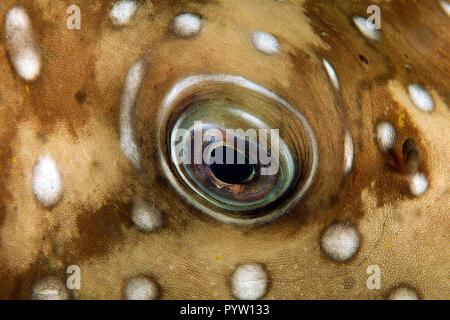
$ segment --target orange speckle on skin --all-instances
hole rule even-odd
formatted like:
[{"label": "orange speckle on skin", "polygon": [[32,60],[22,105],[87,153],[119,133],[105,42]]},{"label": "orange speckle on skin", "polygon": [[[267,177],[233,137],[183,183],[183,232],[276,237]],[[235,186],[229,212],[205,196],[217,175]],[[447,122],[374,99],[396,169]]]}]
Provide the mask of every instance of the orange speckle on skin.
[{"label": "orange speckle on skin", "polygon": [[218,255],[214,258],[216,258],[216,260],[221,260],[222,258],[222,257]]},{"label": "orange speckle on skin", "polygon": [[405,127],[406,116],[405,113],[404,108],[402,108],[398,118],[398,127],[401,128]]}]

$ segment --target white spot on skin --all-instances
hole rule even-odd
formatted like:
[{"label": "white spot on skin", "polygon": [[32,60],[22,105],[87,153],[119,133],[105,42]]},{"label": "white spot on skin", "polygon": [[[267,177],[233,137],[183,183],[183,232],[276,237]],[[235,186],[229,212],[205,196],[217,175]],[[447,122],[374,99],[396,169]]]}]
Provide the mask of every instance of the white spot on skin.
[{"label": "white spot on skin", "polygon": [[331,259],[335,261],[342,262],[347,260],[353,257],[358,250],[360,242],[359,235],[355,228],[342,223],[337,223],[330,226],[325,232],[321,239],[321,246],[324,251]]},{"label": "white spot on skin", "polygon": [[238,267],[234,272],[231,277],[231,281],[232,293],[237,299],[244,300],[254,300],[259,299],[265,295],[268,281],[268,277],[266,272],[262,266],[258,264],[245,264]]},{"label": "white spot on skin", "polygon": [[354,149],[353,144],[352,137],[349,131],[346,131],[344,141],[344,173],[345,175],[349,173],[352,167],[354,154]]},{"label": "white spot on skin", "polygon": [[419,300],[419,298],[417,294],[413,289],[406,287],[399,287],[392,291],[389,295],[388,299],[391,300]]},{"label": "white spot on skin", "polygon": [[434,104],[433,100],[431,96],[426,90],[425,88],[418,84],[409,84],[408,89],[409,95],[414,104],[420,109],[424,111],[430,111],[434,108]]},{"label": "white spot on skin", "polygon": [[69,300],[69,293],[64,282],[56,277],[46,277],[35,284],[32,291],[32,300]]},{"label": "white spot on skin", "polygon": [[125,80],[121,98],[119,122],[120,142],[121,147],[126,157],[128,158],[135,168],[140,169],[140,156],[138,150],[135,134],[135,124],[134,120],[135,104],[138,93],[146,71],[146,64],[142,59],[133,64],[129,70]]},{"label": "white spot on skin", "polygon": [[450,17],[450,3],[448,3],[448,2],[444,0],[440,0],[441,7],[442,7],[446,14]]},{"label": "white spot on skin", "polygon": [[323,60],[323,64],[333,85],[335,88],[335,89],[339,90],[340,88],[339,81],[333,67],[331,65],[324,57]]},{"label": "white spot on skin", "polygon": [[112,23],[117,26],[123,26],[129,24],[132,18],[137,10],[137,4],[135,1],[127,0],[121,0],[115,2],[112,7],[110,11],[110,18]]},{"label": "white spot on skin", "polygon": [[33,191],[39,203],[46,207],[52,206],[58,202],[60,198],[62,190],[62,179],[55,161],[47,154],[39,158],[32,171],[32,183]]},{"label": "white spot on skin", "polygon": [[186,37],[192,36],[196,34],[200,31],[202,23],[200,17],[196,15],[189,13],[183,13],[176,16],[173,20],[172,24],[173,32],[177,35],[181,36]]},{"label": "white spot on skin", "polygon": [[427,190],[428,186],[428,181],[424,173],[416,173],[410,178],[409,183],[410,192],[415,196],[418,196],[422,194]]},{"label": "white spot on skin", "polygon": [[390,150],[394,146],[395,140],[395,130],[393,126],[388,122],[382,122],[378,124],[376,132],[377,136],[377,141],[378,145],[383,152],[386,152]]},{"label": "white spot on skin", "polygon": [[371,22],[367,19],[363,17],[359,16],[355,16],[354,18],[353,16],[353,21],[356,26],[361,33],[368,39],[375,42],[381,41],[382,37],[380,32],[378,29],[374,28],[370,28],[367,26],[371,25]]},{"label": "white spot on skin", "polygon": [[274,55],[279,53],[280,52],[280,48],[278,40],[271,34],[263,31],[257,31],[252,34],[252,35],[251,39],[253,44],[257,50],[267,55]]},{"label": "white spot on skin", "polygon": [[130,300],[155,300],[158,296],[159,292],[157,284],[155,282],[144,276],[138,276],[127,280],[125,285],[124,292],[125,299]]},{"label": "white spot on skin", "polygon": [[144,201],[140,200],[134,204],[132,209],[131,218],[135,225],[142,231],[147,232],[151,232],[159,228],[162,224],[162,217],[161,213],[158,208],[155,207]]},{"label": "white spot on skin", "polygon": [[35,37],[31,22],[24,8],[18,7],[13,7],[8,12],[5,19],[5,24],[6,46],[7,47],[11,63],[18,75],[26,81],[32,81],[37,79],[41,72],[41,58],[40,49],[35,38]]}]

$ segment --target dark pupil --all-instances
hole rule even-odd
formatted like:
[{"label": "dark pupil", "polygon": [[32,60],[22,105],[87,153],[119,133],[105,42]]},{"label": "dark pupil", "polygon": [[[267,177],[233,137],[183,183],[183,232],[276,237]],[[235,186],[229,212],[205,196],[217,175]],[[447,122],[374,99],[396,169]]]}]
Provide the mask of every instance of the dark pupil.
[{"label": "dark pupil", "polygon": [[[255,165],[249,163],[248,158],[238,151],[233,148],[225,146],[221,146],[214,149],[211,153],[211,157],[216,157],[216,149],[217,151],[217,157],[222,157],[222,164],[218,163],[220,159],[215,158],[216,162],[210,165],[210,169],[217,179],[225,183],[234,184],[240,184],[244,182],[251,177],[254,173],[255,169]],[[229,153],[228,159],[229,160],[227,164],[227,153]],[[231,158],[234,161],[230,161]]]}]

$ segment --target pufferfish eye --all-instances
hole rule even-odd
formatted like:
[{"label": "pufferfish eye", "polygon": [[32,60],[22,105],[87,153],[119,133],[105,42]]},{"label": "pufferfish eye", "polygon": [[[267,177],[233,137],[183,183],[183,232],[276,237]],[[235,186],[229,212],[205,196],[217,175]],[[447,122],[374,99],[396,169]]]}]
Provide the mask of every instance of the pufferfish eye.
[{"label": "pufferfish eye", "polygon": [[[173,87],[164,101],[159,123],[160,131],[160,153],[163,166],[171,181],[181,193],[185,194],[187,199],[207,213],[222,221],[240,224],[249,224],[267,222],[282,214],[306,192],[313,181],[317,165],[318,155],[315,137],[311,128],[302,114],[286,101],[272,92],[244,78],[230,75],[199,75],[184,79]],[[177,96],[172,98],[172,92],[176,92]]]},{"label": "pufferfish eye", "polygon": [[0,299],[126,299],[130,300],[181,299],[441,299],[448,296],[448,211],[450,93],[447,86],[450,73],[449,3],[444,0],[417,1],[231,0],[94,0],[90,1],[8,0],[0,2]]}]

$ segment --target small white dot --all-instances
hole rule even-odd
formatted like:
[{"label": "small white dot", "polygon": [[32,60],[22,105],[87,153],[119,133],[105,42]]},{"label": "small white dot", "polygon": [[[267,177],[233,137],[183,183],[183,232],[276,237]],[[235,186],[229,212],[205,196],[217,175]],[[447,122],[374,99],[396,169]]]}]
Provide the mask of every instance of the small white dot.
[{"label": "small white dot", "polygon": [[337,75],[334,70],[334,69],[328,61],[324,58],[323,59],[323,64],[333,85],[335,88],[335,89],[339,90],[340,87],[339,82]]},{"label": "small white dot", "polygon": [[135,225],[142,231],[147,232],[151,232],[159,228],[162,224],[162,215],[159,209],[142,200],[138,200],[135,204],[132,209],[131,218]]},{"label": "small white dot", "polygon": [[231,277],[231,281],[232,293],[237,299],[244,300],[254,300],[259,299],[265,295],[267,287],[268,279],[267,273],[261,265],[257,264],[244,264],[237,267]]},{"label": "small white dot", "polygon": [[392,291],[389,295],[388,299],[391,300],[419,300],[419,298],[417,294],[413,289],[406,287],[399,287]]},{"label": "small white dot", "polygon": [[49,276],[43,279],[36,283],[33,288],[32,293],[32,300],[69,300],[69,293],[64,282],[58,278]]},{"label": "small white dot", "polygon": [[159,292],[157,284],[155,282],[144,276],[139,276],[128,279],[125,285],[124,292],[125,299],[130,300],[153,300],[157,299]]},{"label": "small white dot", "polygon": [[382,151],[386,152],[390,150],[394,146],[395,140],[395,136],[396,136],[394,127],[388,122],[382,122],[378,124],[376,133],[377,135],[377,139],[378,145]]},{"label": "small white dot", "polygon": [[121,26],[129,24],[132,18],[137,10],[137,2],[130,0],[121,0],[115,2],[112,7],[110,11],[110,16],[111,20],[114,25]]},{"label": "small white dot", "polygon": [[408,87],[409,95],[414,104],[420,109],[424,111],[430,111],[434,108],[434,104],[433,100],[431,96],[426,90],[424,87],[418,84],[410,84]]},{"label": "small white dot", "polygon": [[349,131],[346,131],[344,141],[344,174],[348,174],[350,171],[352,167],[354,154],[354,149],[353,144],[352,137]]},{"label": "small white dot", "polygon": [[173,30],[175,34],[180,36],[187,37],[192,36],[196,34],[200,31],[202,23],[200,17],[194,14],[188,13],[183,13],[178,15],[173,19],[172,26]]},{"label": "small white dot", "polygon": [[359,16],[355,16],[354,18],[353,16],[353,21],[356,26],[361,33],[367,38],[372,41],[376,41],[374,42],[380,41],[382,37],[380,31],[377,29],[375,27],[369,20],[363,17]]},{"label": "small white dot", "polygon": [[450,16],[450,3],[449,3],[445,0],[440,0],[441,7],[442,7],[445,13],[449,16]]},{"label": "small white dot", "polygon": [[418,196],[422,194],[427,190],[428,186],[428,181],[424,173],[416,173],[410,178],[409,183],[410,191],[414,196]]},{"label": "small white dot", "polygon": [[55,204],[59,201],[62,189],[62,179],[55,161],[47,154],[39,158],[32,171],[32,181],[33,191],[39,203],[46,207],[51,206]]},{"label": "small white dot", "polygon": [[261,52],[267,55],[274,55],[279,53],[280,49],[279,43],[277,39],[271,34],[263,31],[257,31],[252,34],[252,42],[256,49]]},{"label": "small white dot", "polygon": [[325,253],[332,259],[336,261],[341,262],[348,260],[353,257],[358,250],[360,242],[359,235],[355,228],[342,223],[335,223],[328,228],[323,235],[321,239],[321,246]]}]

